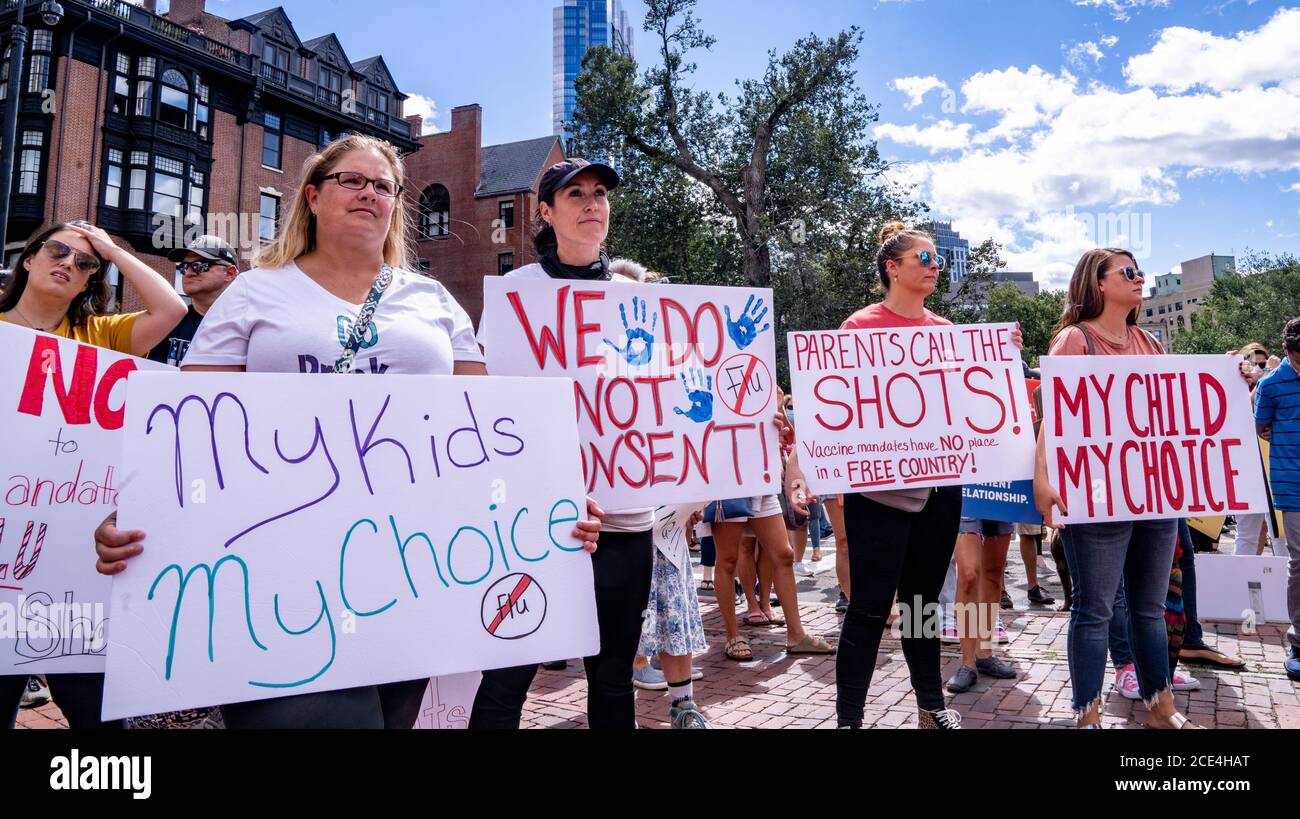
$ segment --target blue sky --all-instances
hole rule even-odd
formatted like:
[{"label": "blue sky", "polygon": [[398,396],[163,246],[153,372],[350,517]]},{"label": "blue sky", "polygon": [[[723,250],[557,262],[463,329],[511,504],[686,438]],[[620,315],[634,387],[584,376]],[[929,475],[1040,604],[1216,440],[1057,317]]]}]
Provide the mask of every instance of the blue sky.
[{"label": "blue sky", "polygon": [[[852,24],[865,30],[857,81],[881,113],[876,135],[884,155],[899,164],[890,178],[949,219],[974,243],[991,236],[1003,243],[1012,269],[1033,271],[1045,285],[1061,285],[1082,250],[1097,244],[1133,246],[1144,269],[1160,274],[1195,256],[1260,250],[1300,252],[1300,4],[1278,0],[806,0],[702,0],[696,12],[717,42],[712,52],[696,55],[698,88],[727,92],[735,78],[761,74],[768,49],[784,50],[805,33],[830,35]],[[551,0],[497,0],[477,3],[399,0],[288,0],[283,4],[304,40],[334,30],[353,59],[382,52],[403,91],[416,95],[407,112],[427,105],[434,127],[448,129],[450,108],[475,101],[483,106],[485,145],[548,134],[551,108]],[[234,19],[270,6],[256,0],[208,0],[209,11]],[[624,0],[636,27],[638,60],[653,60],[652,44],[641,30],[642,0]]]}]

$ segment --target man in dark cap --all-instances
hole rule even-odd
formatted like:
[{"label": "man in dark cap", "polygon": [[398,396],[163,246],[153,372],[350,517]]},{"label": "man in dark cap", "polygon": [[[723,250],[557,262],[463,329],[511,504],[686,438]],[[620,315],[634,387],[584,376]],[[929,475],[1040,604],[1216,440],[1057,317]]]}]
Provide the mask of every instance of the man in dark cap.
[{"label": "man in dark cap", "polygon": [[187,314],[163,341],[152,350],[149,356],[151,360],[175,366],[179,365],[205,314],[238,273],[237,255],[233,247],[217,236],[203,235],[192,240],[186,247],[173,250],[167,258],[177,264],[176,268],[183,292],[191,301]]}]

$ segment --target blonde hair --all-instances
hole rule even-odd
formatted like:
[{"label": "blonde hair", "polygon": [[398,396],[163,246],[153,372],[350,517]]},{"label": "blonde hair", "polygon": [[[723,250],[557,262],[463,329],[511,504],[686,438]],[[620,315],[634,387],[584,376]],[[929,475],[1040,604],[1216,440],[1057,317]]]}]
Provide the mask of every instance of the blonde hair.
[{"label": "blonde hair", "polygon": [[892,260],[901,260],[919,239],[933,243],[933,237],[925,231],[909,228],[901,221],[891,221],[881,227],[878,238],[880,246],[876,256],[879,289],[883,293],[889,293],[890,283],[885,262]]},{"label": "blonde hair", "polygon": [[[261,248],[253,262],[256,268],[280,268],[316,247],[316,217],[307,203],[306,189],[309,185],[319,186],[346,155],[355,151],[375,150],[388,161],[398,186],[405,186],[405,170],[403,160],[395,148],[388,142],[360,134],[351,134],[335,140],[306,160],[300,176],[301,180],[289,206],[288,214],[273,241]],[[383,248],[383,261],[397,269],[406,269],[412,256],[408,243],[411,227],[411,218],[404,195],[400,194],[396,198]]]}]

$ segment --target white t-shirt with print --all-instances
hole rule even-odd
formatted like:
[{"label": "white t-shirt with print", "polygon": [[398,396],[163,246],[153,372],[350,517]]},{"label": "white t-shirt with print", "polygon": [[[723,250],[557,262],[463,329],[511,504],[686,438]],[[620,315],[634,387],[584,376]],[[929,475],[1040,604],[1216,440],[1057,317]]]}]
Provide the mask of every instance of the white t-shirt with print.
[{"label": "white t-shirt with print", "polygon": [[[183,360],[182,365],[244,366],[248,372],[331,373],[362,306],[350,303],[329,293],[292,262],[280,268],[255,268],[235,278],[208,311]],[[455,361],[483,362],[469,317],[441,283],[417,273],[396,269],[391,283],[382,296],[369,327],[354,358],[354,372],[370,374],[452,374]]]},{"label": "white t-shirt with print", "polygon": [[[655,522],[655,511],[653,507],[619,510],[607,510],[602,522],[602,530],[613,532],[643,532],[653,529]],[[536,279],[550,279],[549,275],[540,263],[533,263],[508,272],[504,277],[511,278]],[[483,312],[479,325],[478,342],[485,350],[488,346],[488,330],[487,311]],[[635,280],[615,273],[613,280],[622,282]]]}]

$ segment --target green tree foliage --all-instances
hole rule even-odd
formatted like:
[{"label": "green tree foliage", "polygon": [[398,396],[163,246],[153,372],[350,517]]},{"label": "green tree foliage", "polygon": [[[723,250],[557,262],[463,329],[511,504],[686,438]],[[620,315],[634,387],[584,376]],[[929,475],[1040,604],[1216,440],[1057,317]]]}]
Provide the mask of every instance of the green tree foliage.
[{"label": "green tree foliage", "polygon": [[1237,272],[1216,279],[1207,297],[1192,318],[1190,330],[1173,337],[1171,352],[1212,354],[1235,350],[1251,342],[1261,343],[1275,354],[1281,354],[1281,335],[1286,322],[1300,314],[1300,261],[1289,255],[1250,254]]},{"label": "green tree foliage", "polygon": [[1046,354],[1054,328],[1062,315],[1065,291],[1043,291],[1033,296],[1027,296],[1013,284],[1003,283],[991,288],[982,320],[990,322],[1019,322],[1024,339],[1023,358],[1030,367],[1038,367],[1040,357]]}]

